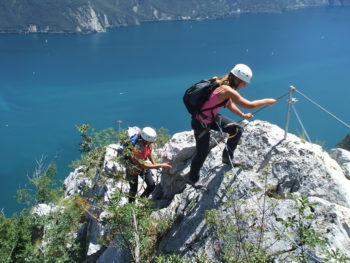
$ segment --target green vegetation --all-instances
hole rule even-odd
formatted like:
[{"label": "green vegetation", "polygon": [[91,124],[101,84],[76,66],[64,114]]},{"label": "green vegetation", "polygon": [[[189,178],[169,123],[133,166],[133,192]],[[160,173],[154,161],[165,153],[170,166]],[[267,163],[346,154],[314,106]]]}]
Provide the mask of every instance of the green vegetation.
[{"label": "green vegetation", "polygon": [[86,174],[88,177],[92,177],[97,171],[100,172],[104,161],[104,157],[106,152],[106,148],[109,144],[116,143],[123,139],[127,136],[125,132],[118,133],[112,128],[105,129],[101,131],[97,132],[93,129],[87,124],[80,125],[75,126],[81,134],[83,141],[78,145],[80,146],[79,150],[82,154],[81,159],[74,161],[71,166],[74,168],[81,166],[83,166]]},{"label": "green vegetation", "polygon": [[155,257],[155,262],[158,263],[190,263],[190,260],[182,259],[181,258],[179,255],[169,254],[165,254],[167,255],[159,255]]},{"label": "green vegetation", "polygon": [[56,167],[51,164],[46,167],[40,162],[33,177],[29,181],[34,187],[31,189],[24,189],[18,190],[17,196],[19,201],[26,203],[28,205],[36,205],[40,203],[56,203],[55,209],[48,214],[40,216],[31,213],[26,209],[22,210],[18,215],[16,214],[10,218],[0,215],[0,262],[77,262],[81,260],[82,248],[73,235],[81,226],[84,220],[84,216],[83,211],[80,206],[81,197],[75,197],[65,201],[62,197],[62,189],[58,188],[51,188],[55,183],[54,178],[56,175]]},{"label": "green vegetation", "polygon": [[[81,134],[83,141],[79,144],[80,148],[79,150],[82,154],[81,159],[74,161],[71,166],[74,168],[81,166],[85,167],[86,176],[92,177],[97,171],[101,172],[105,154],[107,146],[116,142],[124,147],[120,151],[118,156],[115,161],[122,164],[126,167],[131,165],[130,162],[125,162],[125,157],[129,155],[135,147],[129,143],[127,131],[119,127],[118,132],[111,128],[106,129],[96,132],[87,124],[83,124],[75,126]],[[162,127],[157,130],[157,139],[154,146],[155,149],[159,149],[163,147],[168,140],[170,139],[169,130]],[[114,178],[117,180],[122,180],[123,174],[115,174]]]},{"label": "green vegetation", "polygon": [[[182,263],[196,262],[201,263],[233,262],[238,263],[274,262],[276,260],[305,263],[316,257],[322,261],[344,263],[350,260],[338,250],[329,249],[327,242],[312,226],[315,218],[312,209],[319,204],[310,202],[306,196],[278,196],[278,185],[267,185],[267,175],[271,173],[267,167],[259,176],[259,183],[262,187],[253,186],[243,191],[259,197],[252,204],[248,194],[241,195],[233,185],[234,178],[228,178],[225,183],[226,189],[224,202],[220,208],[206,211],[205,219],[213,234],[212,238],[220,244],[214,250],[219,261],[209,260],[205,250],[199,251],[195,258],[187,259],[175,254],[157,254],[157,247],[160,241],[169,230],[176,219],[157,219],[151,215],[155,209],[151,200],[138,198],[136,203],[125,203],[127,196],[118,189],[109,198],[109,203],[97,195],[89,199],[79,194],[64,198],[62,189],[55,183],[56,167],[53,163],[45,166],[41,158],[29,182],[31,187],[17,191],[17,199],[31,207],[42,203],[49,204],[50,211],[40,216],[26,209],[9,219],[0,213],[0,262],[80,262],[85,260],[86,242],[87,238],[83,223],[89,218],[96,218],[100,215],[95,211],[105,211],[106,215],[100,219],[106,230],[105,235],[98,240],[102,246],[120,248],[130,257],[131,262]],[[99,180],[94,184],[102,184],[106,178],[101,169],[106,146],[112,143],[124,144],[127,140],[127,132],[120,127],[118,132],[111,128],[96,132],[87,124],[77,126],[82,138],[80,145],[81,159],[73,163],[77,166],[85,166],[84,176],[89,177],[99,172]],[[295,208],[284,218],[279,218],[275,212],[278,202],[292,202]],[[162,147],[170,137],[166,129],[162,128],[158,130],[158,147]],[[271,252],[270,246],[281,241],[289,245],[282,250]],[[126,181],[121,174],[112,177],[117,181]],[[271,227],[275,229],[275,234],[267,239],[267,232],[271,233]],[[195,204],[189,203],[187,210]],[[116,161],[123,161],[120,156]],[[233,218],[232,222],[226,219]]]},{"label": "green vegetation", "polygon": [[[275,262],[275,260],[290,262],[306,263],[316,259],[325,262],[337,262],[342,263],[349,262],[350,258],[347,257],[338,250],[335,251],[330,249],[326,240],[317,232],[312,227],[312,223],[315,219],[313,213],[309,212],[319,204],[310,202],[307,196],[303,195],[299,197],[290,194],[288,198],[282,198],[274,193],[278,187],[267,185],[266,177],[268,172],[266,169],[260,176],[260,182],[264,184],[264,188],[259,191],[263,193],[262,198],[255,198],[254,206],[260,207],[251,208],[252,204],[247,202],[248,199],[235,195],[236,189],[230,186],[233,182],[226,182],[227,186],[226,195],[231,197],[223,203],[225,214],[221,211],[215,210],[206,211],[206,220],[208,224],[212,226],[215,232],[215,239],[220,241],[221,246],[217,250],[217,256],[226,262],[235,263]],[[294,211],[291,212],[292,215],[286,218],[278,218],[274,211],[277,204],[275,197],[280,200],[292,200],[294,204]],[[274,244],[281,241],[289,243],[290,246],[281,251],[269,252],[268,248]],[[267,243],[266,232],[272,228],[276,232],[273,240],[270,235]],[[254,193],[258,192],[255,188],[245,190]],[[227,220],[228,216],[234,219],[230,224]],[[283,226],[273,223],[272,217]],[[317,257],[314,252],[318,251]],[[266,198],[271,197],[270,201]]]},{"label": "green vegetation", "polygon": [[163,127],[160,127],[157,131],[157,139],[155,143],[155,148],[158,149],[162,148],[169,140],[171,137],[169,133],[169,130]]},{"label": "green vegetation", "polygon": [[[150,215],[153,209],[148,200],[142,199],[138,199],[138,203],[128,203],[124,205],[120,205],[123,195],[117,191],[116,191],[112,197],[106,209],[109,214],[109,217],[105,219],[104,224],[107,225],[110,230],[106,240],[105,245],[110,246],[117,245],[115,246],[120,246],[128,250],[132,256],[134,262],[149,262],[152,255],[152,248],[154,240],[153,235],[157,232],[155,226],[155,222],[151,219]],[[119,243],[114,244],[115,240],[118,236],[121,238]]]},{"label": "green vegetation", "polygon": [[29,1],[19,1],[11,0],[9,1],[2,1],[0,4],[0,19],[1,25],[0,30],[4,32],[25,32],[29,25],[37,25],[39,30],[45,30],[48,26],[50,32],[75,32],[77,26],[73,19],[69,19],[69,10],[73,10],[79,7],[86,5],[88,1],[86,0],[67,0],[57,1],[47,0],[43,1],[39,0]]},{"label": "green vegetation", "polygon": [[29,184],[33,187],[18,190],[16,196],[19,203],[27,204],[25,205],[29,206],[33,206],[41,203],[49,203],[57,201],[63,193],[61,188],[55,188],[56,182],[55,178],[57,174],[57,169],[55,164],[50,164],[46,168],[44,162],[43,164],[43,158],[37,162],[37,166],[35,172],[29,180]]},{"label": "green vegetation", "polygon": [[[0,262],[81,262],[85,257],[84,253],[86,248],[83,225],[86,220],[86,214],[95,217],[94,209],[103,209],[109,213],[109,217],[105,218],[104,223],[109,231],[100,244],[108,246],[113,246],[116,239],[120,236],[121,242],[117,244],[124,248],[133,258],[133,262],[149,262],[153,259],[155,246],[159,237],[165,233],[170,225],[170,222],[151,219],[150,215],[153,210],[152,203],[146,199],[138,199],[138,204],[131,204],[121,205],[121,199],[127,197],[117,190],[111,198],[109,204],[105,206],[103,200],[96,196],[89,200],[83,196],[75,195],[65,199],[62,187],[58,186],[55,179],[57,172],[55,164],[45,165],[43,158],[37,162],[37,166],[33,174],[29,179],[30,188],[17,190],[17,200],[29,207],[34,207],[39,204],[46,204],[52,209],[44,215],[36,215],[26,209],[8,219],[0,213]],[[86,124],[76,126],[81,135],[82,141],[79,145],[82,154],[81,159],[74,162],[73,166],[85,166],[84,172],[86,177],[92,176],[97,172],[101,174],[99,181],[94,183],[103,184],[105,177],[101,170],[107,145],[114,143],[122,143],[127,141],[127,132],[120,127],[118,132],[111,128],[97,132]],[[170,137],[165,128],[159,128],[157,146],[163,146]],[[116,181],[124,179],[122,175],[117,175],[113,177]],[[115,161],[122,161],[122,157]]]},{"label": "green vegetation", "polygon": [[34,245],[32,241],[32,227],[33,221],[30,215],[24,211],[19,215],[15,215],[9,219],[5,218],[5,216],[0,214],[0,262],[17,262],[24,261],[24,259],[32,256],[34,250]]}]

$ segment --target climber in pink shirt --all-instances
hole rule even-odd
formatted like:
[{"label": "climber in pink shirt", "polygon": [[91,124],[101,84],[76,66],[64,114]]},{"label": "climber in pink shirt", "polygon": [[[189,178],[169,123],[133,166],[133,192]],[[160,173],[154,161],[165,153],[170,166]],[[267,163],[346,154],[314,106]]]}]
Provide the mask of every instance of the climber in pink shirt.
[{"label": "climber in pink shirt", "polygon": [[[230,73],[221,77],[214,77],[214,80],[217,82],[218,86],[212,93],[209,98],[202,107],[202,111],[192,117],[191,125],[194,132],[196,143],[196,152],[192,160],[188,183],[194,186],[199,178],[199,172],[209,152],[209,148],[210,136],[209,129],[216,130],[221,130],[229,135],[226,146],[222,154],[222,160],[224,164],[236,165],[233,161],[233,155],[242,134],[242,127],[237,124],[228,118],[217,113],[221,108],[226,107],[233,113],[245,119],[250,119],[254,116],[250,113],[243,113],[236,105],[249,109],[254,109],[266,105],[273,105],[277,100],[268,98],[258,100],[250,101],[241,96],[238,91],[251,81],[252,75],[252,71],[246,64],[237,64],[232,69]],[[211,109],[204,111],[204,109]]]}]

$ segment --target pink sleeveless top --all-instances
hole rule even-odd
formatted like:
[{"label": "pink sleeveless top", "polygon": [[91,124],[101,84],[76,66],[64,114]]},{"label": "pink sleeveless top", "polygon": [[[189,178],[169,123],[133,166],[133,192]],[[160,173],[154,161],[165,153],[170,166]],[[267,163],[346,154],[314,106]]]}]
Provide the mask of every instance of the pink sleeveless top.
[{"label": "pink sleeveless top", "polygon": [[[204,123],[208,124],[213,122],[214,120],[211,118],[213,117],[215,118],[218,114],[219,109],[220,109],[228,105],[229,101],[227,101],[226,105],[215,108],[211,110],[205,111],[200,114],[198,114],[196,115],[196,119],[199,120]],[[203,105],[201,109],[204,109],[213,107],[216,105],[217,105],[222,102],[216,95],[222,91],[222,89],[215,89],[212,93],[209,98]],[[202,116],[205,115],[206,117]]]}]

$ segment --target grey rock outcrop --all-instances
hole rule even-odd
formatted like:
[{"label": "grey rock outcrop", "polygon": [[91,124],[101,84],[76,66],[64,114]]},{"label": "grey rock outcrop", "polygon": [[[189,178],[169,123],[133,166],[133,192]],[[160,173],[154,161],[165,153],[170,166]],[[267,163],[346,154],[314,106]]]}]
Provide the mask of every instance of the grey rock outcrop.
[{"label": "grey rock outcrop", "polygon": [[[112,262],[125,263],[130,262],[130,254],[121,244],[120,238],[115,237],[113,241],[106,247],[100,244],[99,239],[108,234],[108,226],[103,225],[103,220],[109,216],[108,212],[104,211],[103,207],[108,204],[111,199],[114,192],[117,191],[124,194],[119,204],[121,207],[128,202],[127,195],[129,191],[129,185],[126,181],[114,180],[125,174],[125,167],[118,162],[119,151],[123,148],[118,144],[112,144],[107,147],[101,172],[96,172],[94,176],[90,177],[86,175],[86,167],[82,166],[75,169],[64,181],[63,187],[65,191],[66,198],[70,198],[73,194],[78,194],[83,197],[85,197],[89,200],[88,211],[86,214],[86,221],[78,232],[85,233],[84,240],[86,251],[86,263],[91,262]],[[127,131],[129,137],[141,130],[137,127],[130,127]],[[146,188],[145,182],[140,179],[138,189],[142,190]],[[155,181],[159,182],[160,174],[154,171]],[[101,204],[96,200],[102,200]]]},{"label": "grey rock outcrop", "polygon": [[[197,190],[184,183],[189,170],[189,166],[196,147],[192,131],[178,133],[174,135],[161,151],[163,160],[171,162],[173,169],[163,170],[157,192],[153,197],[158,210],[152,213],[152,218],[172,222],[166,235],[161,238],[157,247],[158,253],[174,253],[183,258],[195,259],[200,254],[211,260],[221,261],[223,253],[237,237],[233,231],[231,236],[219,236],[219,229],[225,226],[237,226],[241,227],[240,238],[253,244],[262,237],[260,229],[265,229],[260,245],[269,254],[274,254],[275,262],[294,262],[286,259],[287,253],[297,255],[300,250],[299,240],[292,228],[283,223],[297,215],[296,202],[288,196],[292,194],[297,199],[307,195],[311,205],[306,208],[305,214],[313,218],[302,222],[321,235],[329,244],[328,249],[337,249],[350,257],[350,181],[342,164],[348,163],[348,153],[338,149],[331,150],[331,156],[319,146],[304,141],[290,133],[284,140],[284,131],[275,125],[261,121],[253,121],[246,126],[240,143],[235,153],[235,160],[242,164],[237,168],[221,164],[221,153],[225,146],[219,133],[214,133],[211,142],[212,148],[201,170],[200,183],[205,185],[207,189]],[[102,263],[107,262],[127,262],[129,254],[118,245],[118,237],[115,237],[114,245],[107,247],[97,247],[97,239],[105,234],[106,228],[101,223],[101,219],[106,215],[104,211],[96,210],[93,217],[89,217],[87,232],[91,260]],[[110,178],[104,178],[103,183],[96,184],[101,178],[97,173],[93,181],[84,184],[90,186],[89,191],[79,192],[87,196],[101,196],[107,205],[109,195],[116,190],[128,193],[128,185],[119,185]],[[111,150],[106,156],[104,169],[112,172],[117,170],[118,164],[114,163],[117,151]],[[82,182],[83,174],[76,171],[74,179],[66,183],[66,196],[79,191],[79,187],[74,186],[73,181]],[[313,262],[322,261],[323,253],[320,249],[308,248],[307,252]],[[210,224],[207,217],[210,211],[215,211],[215,225]],[[276,240],[276,236],[284,237]],[[239,218],[237,214],[245,215]]]},{"label": "grey rock outcrop", "polygon": [[117,247],[108,247],[97,260],[96,263],[129,263],[130,261],[130,255],[126,254],[125,251]]},{"label": "grey rock outcrop", "polygon": [[[251,122],[245,129],[241,144],[238,147],[235,154],[235,160],[242,164],[242,166],[257,173],[261,172],[266,167],[271,168],[271,176],[269,176],[269,184],[274,185],[278,188],[278,194],[283,195],[289,192],[297,192],[319,197],[338,204],[350,207],[350,195],[347,190],[350,185],[339,166],[320,146],[308,143],[289,133],[287,140],[283,140],[284,136],[284,132],[278,127],[266,122]],[[168,144],[163,148],[163,158],[166,160],[172,160],[173,169],[163,172],[161,183],[165,197],[171,197],[183,189],[183,178],[189,171],[189,165],[195,150],[195,144],[192,132],[182,132],[184,133],[175,134]],[[214,173],[211,170],[222,168],[221,161],[221,152],[225,147],[224,143],[220,143],[218,146],[212,149],[202,169],[202,182],[207,181],[206,175]],[[210,144],[215,145],[214,139]]]},{"label": "grey rock outcrop", "polygon": [[[155,213],[155,217],[165,217],[175,222],[167,236],[160,242],[159,249],[162,253],[175,253],[191,259],[200,253],[204,253],[212,260],[218,260],[217,253],[225,247],[225,241],[213,238],[215,230],[206,223],[205,217],[206,212],[214,209],[218,211],[218,215],[234,225],[244,224],[246,232],[244,236],[247,240],[257,240],[257,233],[249,229],[262,220],[262,212],[264,201],[269,204],[269,212],[264,214],[266,228],[264,246],[272,254],[285,250],[298,251],[293,244],[293,238],[276,241],[273,237],[283,231],[281,220],[295,215],[297,210],[293,209],[293,201],[288,198],[288,194],[292,193],[297,196],[307,195],[310,200],[319,202],[314,211],[308,211],[317,218],[312,222],[312,227],[329,241],[331,247],[340,249],[344,253],[349,255],[350,247],[350,234],[349,230],[350,222],[350,182],[337,162],[330,157],[320,146],[308,143],[291,134],[283,141],[284,132],[278,127],[265,122],[255,121],[245,127],[245,131],[241,142],[235,153],[235,161],[239,161],[245,169],[233,168],[221,164],[221,152],[224,148],[223,142],[212,149],[202,169],[200,182],[206,185],[208,190],[203,192],[195,190],[187,185],[181,194],[173,194],[184,188],[183,177],[187,172],[190,158],[194,151],[194,143],[190,131],[174,135],[164,150],[163,157],[168,160],[173,160],[173,170],[162,174],[162,183],[164,198],[174,196],[169,206]],[[235,217],[233,209],[224,205],[227,201],[240,203],[239,212],[252,210],[257,211],[256,215],[249,218],[242,222]],[[227,187],[234,189],[231,194],[227,194]],[[267,190],[271,191],[268,196],[264,195]],[[315,259],[318,251],[313,251]]]},{"label": "grey rock outcrop", "polygon": [[84,196],[84,191],[86,191],[92,187],[92,182],[91,178],[86,177],[84,173],[84,171],[85,167],[82,166],[77,168],[72,172],[69,175],[64,181],[63,186],[65,193],[66,198],[75,194],[79,194],[83,196]]},{"label": "grey rock outcrop", "polygon": [[340,148],[350,151],[350,134],[347,134],[343,139],[343,140],[336,145],[337,148]]},{"label": "grey rock outcrop", "polygon": [[53,205],[55,204],[38,204],[37,206],[33,207],[32,211],[30,212],[34,215],[41,216],[47,216],[51,214],[51,213],[60,212],[64,210],[64,207]]},{"label": "grey rock outcrop", "polygon": [[[104,217],[109,215],[103,211],[103,205],[107,205],[112,195],[117,190],[127,195],[129,187],[127,183],[123,182],[117,182],[112,178],[101,178],[101,173],[96,173],[93,179],[85,175],[85,167],[78,167],[65,179],[64,184],[65,194],[66,198],[70,198],[74,194],[78,194],[83,197],[88,198],[90,207],[86,215],[86,221],[78,232],[85,233],[84,237],[83,237],[86,249],[86,262],[95,262],[104,251],[106,248],[100,244],[99,239],[104,236],[108,229],[101,223]],[[111,161],[107,158],[113,158],[110,153],[113,153],[113,144],[108,148],[110,148],[106,155],[107,156],[104,168],[104,170],[108,170],[108,162]],[[125,204],[128,198],[124,197],[121,202],[121,205]],[[97,199],[102,200],[102,204],[98,203]],[[109,254],[111,250],[107,248]],[[114,167],[111,171],[115,171]],[[118,168],[120,167],[117,163]]]},{"label": "grey rock outcrop", "polygon": [[347,150],[339,148],[334,148],[336,149],[331,149],[329,153],[332,158],[337,161],[337,162],[341,167],[342,168],[344,173],[348,180],[349,179],[350,181],[350,152]]}]

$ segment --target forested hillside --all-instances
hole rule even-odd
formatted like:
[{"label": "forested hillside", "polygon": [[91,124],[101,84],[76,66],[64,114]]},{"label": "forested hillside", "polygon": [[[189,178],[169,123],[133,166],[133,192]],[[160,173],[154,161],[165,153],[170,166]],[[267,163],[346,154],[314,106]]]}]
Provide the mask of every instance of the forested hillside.
[{"label": "forested hillside", "polygon": [[308,7],[327,6],[341,6],[350,5],[350,0],[267,0],[263,1],[259,0],[201,0],[62,0],[58,1],[54,0],[8,0],[0,2],[0,32],[6,33],[29,32],[68,33],[81,32],[85,33],[94,32],[101,32],[106,30],[106,28],[140,24],[147,21],[172,20],[197,19],[210,19],[230,16],[241,13],[260,12],[281,12],[288,10]]}]

